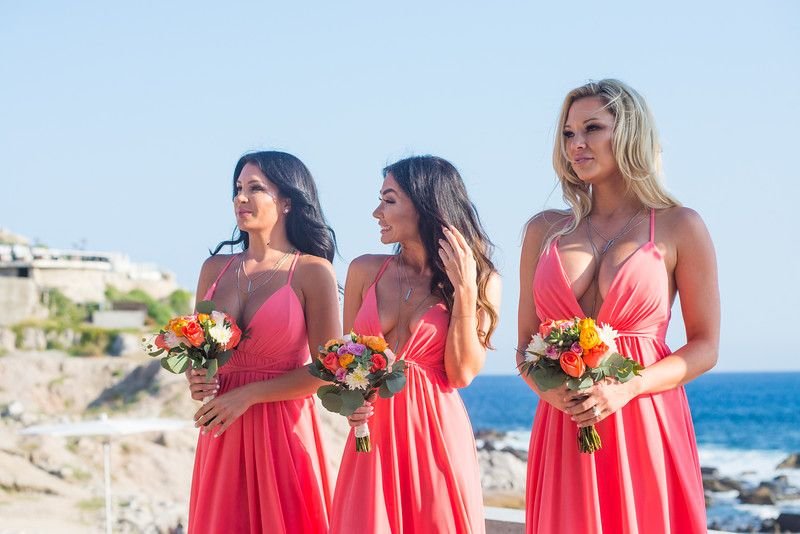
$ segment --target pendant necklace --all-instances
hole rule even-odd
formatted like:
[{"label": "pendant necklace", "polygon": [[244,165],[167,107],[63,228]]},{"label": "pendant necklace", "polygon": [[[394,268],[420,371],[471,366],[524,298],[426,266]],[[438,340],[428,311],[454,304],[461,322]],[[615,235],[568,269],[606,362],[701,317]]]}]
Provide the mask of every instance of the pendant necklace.
[{"label": "pendant necklace", "polygon": [[[595,267],[592,279],[594,286],[594,291],[592,307],[589,317],[594,317],[597,305],[597,301],[599,294],[599,275],[602,261],[605,255],[615,242],[641,223],[644,219],[644,216],[634,223],[634,221],[642,212],[638,209],[618,233],[610,238],[602,234],[591,222],[591,216],[587,215],[586,220],[587,236],[592,250],[592,254],[595,261]],[[595,243],[594,234],[596,234],[606,242],[601,251],[599,250]]]}]

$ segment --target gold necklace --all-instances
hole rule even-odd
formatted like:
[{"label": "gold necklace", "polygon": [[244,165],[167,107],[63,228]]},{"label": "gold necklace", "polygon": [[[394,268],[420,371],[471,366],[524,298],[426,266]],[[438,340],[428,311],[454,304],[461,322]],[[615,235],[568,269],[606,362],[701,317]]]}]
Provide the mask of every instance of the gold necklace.
[{"label": "gold necklace", "polygon": [[[237,267],[237,288],[240,292],[244,292],[248,296],[268,283],[277,273],[280,267],[290,255],[294,253],[293,249],[284,254],[275,264],[272,268],[257,275],[252,279],[247,275],[244,263],[245,259],[243,254],[238,266]],[[247,282],[247,286],[244,290],[241,285],[241,276],[243,273]],[[259,280],[263,278],[263,281]]]}]

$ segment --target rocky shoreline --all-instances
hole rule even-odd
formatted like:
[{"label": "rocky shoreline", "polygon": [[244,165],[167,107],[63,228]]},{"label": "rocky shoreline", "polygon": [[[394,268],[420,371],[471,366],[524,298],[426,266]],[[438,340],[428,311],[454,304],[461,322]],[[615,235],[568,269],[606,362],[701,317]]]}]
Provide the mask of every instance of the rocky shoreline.
[{"label": "rocky shoreline", "polygon": [[[159,363],[139,353],[118,357],[74,357],[58,351],[11,352],[0,358],[0,514],[3,518],[2,533],[101,531],[104,522],[102,440],[92,437],[71,438],[19,435],[19,431],[30,425],[93,419],[106,412],[109,417],[159,417],[188,419],[198,405],[188,397],[184,378],[161,371]],[[112,488],[114,500],[115,532],[132,533],[145,532],[164,533],[179,532],[185,527],[196,434],[194,427],[180,430],[132,435],[111,439]],[[757,482],[748,477],[730,476],[711,466],[702,468],[709,515],[709,528],[734,532],[800,532],[800,453],[788,457],[777,470],[777,477]],[[489,430],[477,430],[476,437],[485,505],[506,508],[524,508],[527,451],[517,435]],[[338,416],[321,409],[331,469],[337,470],[349,426]]]}]

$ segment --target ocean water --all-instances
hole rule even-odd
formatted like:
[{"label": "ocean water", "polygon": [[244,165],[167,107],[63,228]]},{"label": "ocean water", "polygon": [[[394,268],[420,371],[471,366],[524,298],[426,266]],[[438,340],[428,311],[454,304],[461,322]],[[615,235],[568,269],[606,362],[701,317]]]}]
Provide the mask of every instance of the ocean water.
[{"label": "ocean water", "polygon": [[[777,469],[777,465],[790,453],[800,453],[800,373],[709,373],[685,385],[695,427],[701,466],[718,468],[721,475],[732,477],[754,486],[780,475],[786,475],[793,486],[800,487],[800,469]],[[467,388],[460,391],[475,430],[500,430],[508,433],[498,448],[508,445],[526,451],[538,398],[518,376],[480,376]],[[758,525],[761,519],[776,517],[782,511],[800,512],[800,504],[788,502],[775,506],[738,505],[735,495],[718,494],[709,510],[709,522],[713,519],[733,530]]]},{"label": "ocean water", "polygon": [[[800,452],[800,373],[709,373],[691,382],[686,387],[699,446],[735,450],[765,450],[789,452]],[[486,429],[530,432],[538,398],[518,376],[478,376],[469,387],[460,391],[475,430]]]}]

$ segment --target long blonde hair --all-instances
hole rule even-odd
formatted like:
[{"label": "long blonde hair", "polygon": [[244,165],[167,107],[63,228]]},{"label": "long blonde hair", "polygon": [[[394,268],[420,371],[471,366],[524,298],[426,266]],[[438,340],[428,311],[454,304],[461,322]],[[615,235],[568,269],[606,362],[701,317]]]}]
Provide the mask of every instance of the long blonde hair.
[{"label": "long blonde hair", "polygon": [[633,193],[646,208],[666,208],[680,205],[676,198],[666,191],[661,182],[661,148],[653,117],[643,97],[631,87],[616,79],[604,79],[596,82],[590,82],[569,92],[564,99],[555,136],[553,155],[553,165],[562,187],[563,199],[570,206],[573,216],[568,224],[557,231],[546,241],[548,245],[555,237],[573,232],[592,209],[590,186],[579,179],[572,167],[567,155],[563,132],[571,106],[577,100],[590,97],[598,97],[604,101],[605,107],[614,116],[612,145],[614,156],[629,193]]}]

